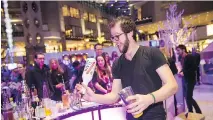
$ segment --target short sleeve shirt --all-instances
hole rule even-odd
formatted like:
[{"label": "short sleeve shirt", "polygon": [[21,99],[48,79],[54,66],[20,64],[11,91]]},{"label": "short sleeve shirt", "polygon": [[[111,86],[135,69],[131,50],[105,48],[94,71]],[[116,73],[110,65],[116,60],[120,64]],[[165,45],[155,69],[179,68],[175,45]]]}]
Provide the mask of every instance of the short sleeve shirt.
[{"label": "short sleeve shirt", "polygon": [[[120,58],[115,61],[113,65],[112,70],[113,78],[116,79],[121,79],[122,87],[124,88],[130,86],[131,86],[135,94],[148,94],[157,90],[161,88],[162,86],[162,82],[159,76],[156,71],[158,68],[165,64],[167,64],[167,62],[164,56],[161,51],[157,48],[151,47],[140,46],[136,53],[131,61],[126,59],[124,55],[124,54],[120,56]],[[148,107],[144,112],[141,119],[150,119],[159,118],[160,116],[165,117],[165,113],[162,102],[159,102]],[[134,120],[134,118],[128,117],[128,120]]]}]

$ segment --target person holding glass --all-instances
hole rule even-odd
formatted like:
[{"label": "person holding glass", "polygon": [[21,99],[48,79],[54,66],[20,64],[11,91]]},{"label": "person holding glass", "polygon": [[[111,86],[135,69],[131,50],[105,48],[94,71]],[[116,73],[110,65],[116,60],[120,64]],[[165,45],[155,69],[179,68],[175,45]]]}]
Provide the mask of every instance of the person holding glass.
[{"label": "person holding glass", "polygon": [[[129,103],[126,107],[127,111],[127,120],[134,120],[138,119],[143,120],[166,120],[166,114],[163,105],[163,101],[177,92],[178,86],[176,81],[169,67],[165,58],[158,48],[147,47],[138,45],[135,40],[135,36],[136,26],[134,21],[130,18],[126,16],[121,16],[113,20],[110,24],[111,36],[111,40],[115,43],[119,50],[122,54],[113,64],[112,70],[113,78],[112,91],[109,93],[104,95],[96,94],[89,88],[83,84],[77,84],[76,89],[83,95],[83,99],[103,104],[111,104],[115,103],[120,99],[119,94],[122,89],[126,87],[131,86],[135,94],[127,97],[126,101],[134,101]],[[143,113],[139,118],[135,118],[132,116]],[[164,85],[161,84],[164,83]]]},{"label": "person holding glass", "polygon": [[66,90],[65,89],[65,83],[69,82],[68,81],[68,79],[66,79],[68,75],[66,74],[65,73],[62,67],[59,65],[58,60],[53,58],[54,59],[50,59],[49,63],[50,69],[50,80],[51,80],[54,92],[51,98],[53,100],[57,101],[61,101],[62,99],[62,91]]}]

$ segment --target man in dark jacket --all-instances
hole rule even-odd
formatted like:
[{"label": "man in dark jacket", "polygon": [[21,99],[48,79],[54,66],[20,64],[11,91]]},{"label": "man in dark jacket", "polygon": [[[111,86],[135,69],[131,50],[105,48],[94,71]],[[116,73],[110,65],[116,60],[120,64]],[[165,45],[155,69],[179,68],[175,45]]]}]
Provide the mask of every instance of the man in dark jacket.
[{"label": "man in dark jacket", "polygon": [[44,64],[44,61],[45,57],[43,53],[36,53],[34,57],[34,66],[29,69],[28,70],[26,73],[26,82],[29,88],[30,88],[34,85],[38,92],[38,96],[40,100],[41,99],[43,98],[43,87],[44,83],[46,83],[48,90],[49,95],[51,96],[51,92],[53,92],[53,88],[51,86],[51,80],[49,79],[50,77],[49,68],[48,66]]},{"label": "man in dark jacket", "polygon": [[201,113],[201,111],[197,103],[193,98],[193,93],[194,87],[196,83],[196,69],[197,71],[196,61],[193,55],[192,54],[188,54],[187,51],[187,50],[185,45],[180,45],[175,49],[177,50],[177,54],[180,56],[181,56],[182,69],[182,73],[180,73],[180,76],[183,72],[184,77],[183,75],[185,82],[184,80],[185,84],[184,82],[184,87],[186,91],[185,98],[187,103],[188,109],[189,112],[193,112],[193,106],[195,109],[196,113]]}]

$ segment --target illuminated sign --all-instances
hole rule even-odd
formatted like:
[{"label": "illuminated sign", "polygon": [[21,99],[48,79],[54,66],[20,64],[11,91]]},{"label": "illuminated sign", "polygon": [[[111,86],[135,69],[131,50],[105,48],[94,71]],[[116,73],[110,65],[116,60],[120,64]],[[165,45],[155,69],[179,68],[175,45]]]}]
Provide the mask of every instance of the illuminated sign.
[{"label": "illuminated sign", "polygon": [[209,25],[207,25],[207,36],[209,36],[213,35],[213,24]]}]

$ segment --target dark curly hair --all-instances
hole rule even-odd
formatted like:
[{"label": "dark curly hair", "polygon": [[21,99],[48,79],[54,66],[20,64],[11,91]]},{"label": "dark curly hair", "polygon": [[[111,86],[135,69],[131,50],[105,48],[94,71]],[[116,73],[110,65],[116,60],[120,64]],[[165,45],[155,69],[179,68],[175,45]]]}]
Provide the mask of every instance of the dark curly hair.
[{"label": "dark curly hair", "polygon": [[133,37],[136,41],[136,24],[135,23],[130,17],[126,16],[121,16],[117,18],[112,20],[110,24],[109,23],[109,27],[110,29],[115,26],[116,23],[120,22],[120,24],[121,28],[124,33],[128,33],[132,31],[133,31]]},{"label": "dark curly hair", "polygon": [[183,50],[187,53],[188,53],[187,50],[186,46],[182,44],[181,44],[177,46],[176,49],[179,48],[182,50]]}]

